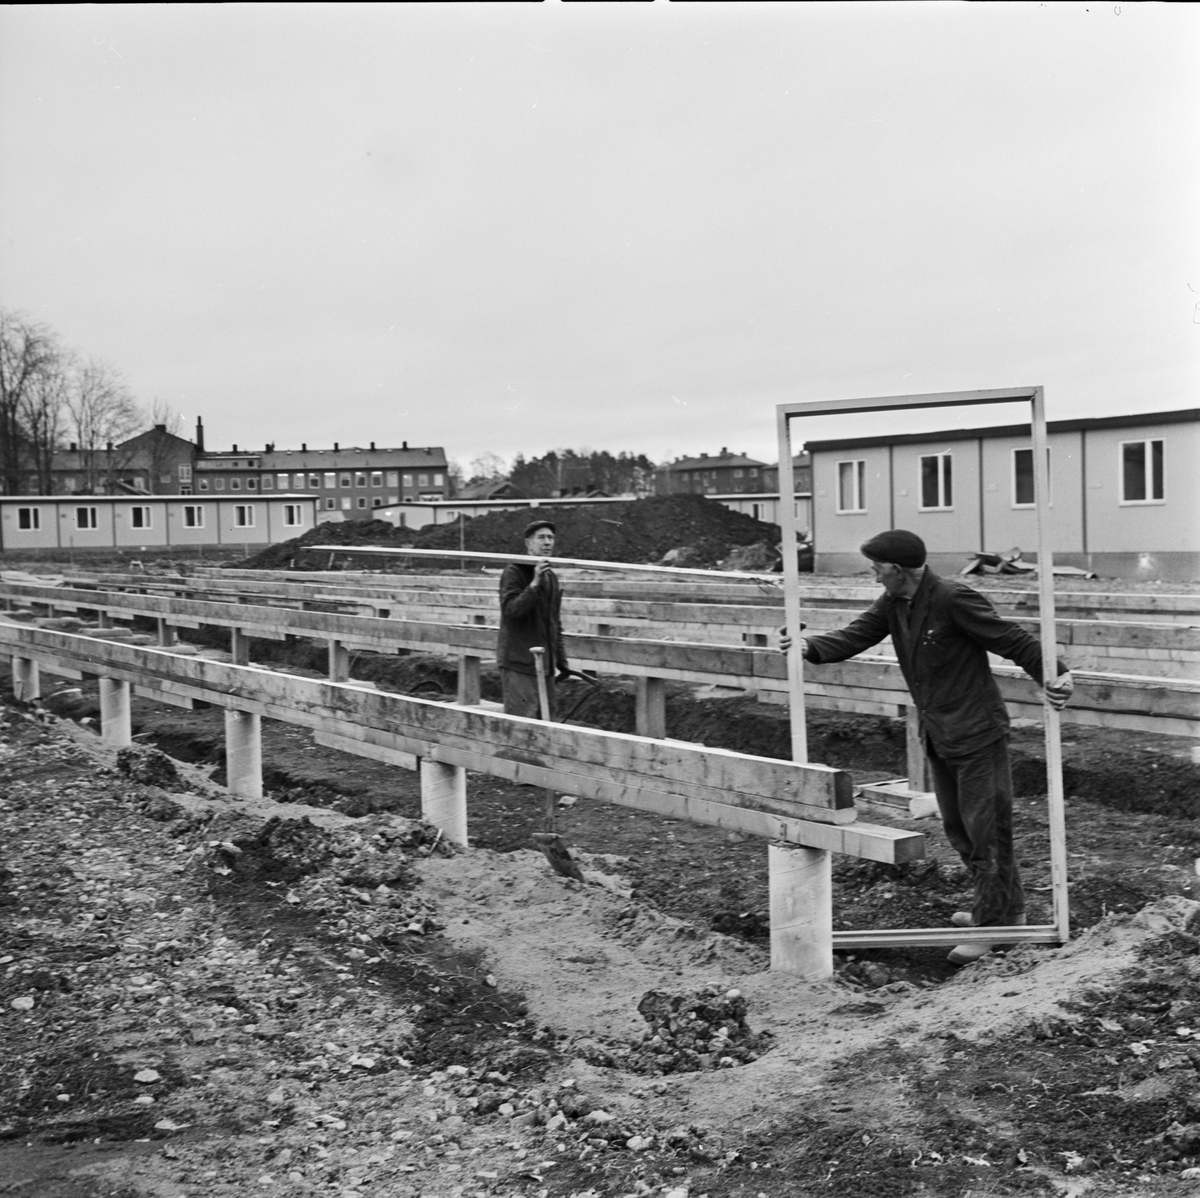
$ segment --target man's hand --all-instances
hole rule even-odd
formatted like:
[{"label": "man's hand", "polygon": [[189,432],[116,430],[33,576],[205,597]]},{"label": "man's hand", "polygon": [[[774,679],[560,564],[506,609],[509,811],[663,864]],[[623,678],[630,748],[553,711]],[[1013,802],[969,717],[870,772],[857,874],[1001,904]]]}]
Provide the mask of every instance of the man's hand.
[{"label": "man's hand", "polygon": [[1061,710],[1066,704],[1073,693],[1074,686],[1072,674],[1068,671],[1059,676],[1052,681],[1045,683],[1044,690],[1047,701],[1054,710]]},{"label": "man's hand", "polygon": [[532,585],[536,587],[541,585],[545,575],[551,568],[549,562],[542,558],[535,563]]},{"label": "man's hand", "polygon": [[[779,631],[780,642],[779,647],[781,652],[788,653],[793,646],[793,639],[788,632],[786,628],[781,628]],[[799,648],[802,659],[807,652],[808,643],[806,638],[801,637],[799,640]]]}]

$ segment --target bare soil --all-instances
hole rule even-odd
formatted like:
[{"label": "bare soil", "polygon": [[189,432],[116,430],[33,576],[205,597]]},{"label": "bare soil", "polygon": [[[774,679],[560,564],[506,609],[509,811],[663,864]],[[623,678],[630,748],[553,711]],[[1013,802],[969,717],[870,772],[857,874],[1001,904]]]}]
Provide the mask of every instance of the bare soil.
[{"label": "bare soil", "polygon": [[[98,741],[94,692],[68,686],[41,705],[0,708],[0,1195],[88,1198],[163,1195],[566,1196],[1023,1195],[1191,1195],[1200,1192],[1200,909],[1195,900],[1200,769],[1179,739],[1070,729],[1064,746],[1073,938],[1065,948],[1021,947],[956,971],[935,948],[838,954],[834,979],[812,985],[767,969],[766,854],[760,841],[587,801],[558,807],[558,823],[586,877],[583,884],[556,875],[529,839],[544,821],[542,792],[470,775],[470,850],[452,850],[421,819],[414,775],[317,746],[303,730],[265,722],[264,801],[234,801],[222,790],[222,714],[135,703],[136,750],[118,754]],[[861,815],[927,833],[928,860],[902,868],[836,859],[834,912],[839,928],[941,925],[968,901],[967,878],[934,824],[867,809]],[[675,689],[668,698],[669,735],[785,756],[787,728],[782,709]],[[811,755],[870,782],[903,772],[903,728],[883,718],[813,716]],[[1018,839],[1035,921],[1045,916],[1049,890],[1043,752],[1037,728],[1014,731]],[[431,695],[450,686],[449,660],[362,656],[354,671],[384,687]],[[575,718],[622,730],[632,725],[632,692],[613,682],[579,709]],[[298,641],[272,664],[317,672],[325,663]]]}]

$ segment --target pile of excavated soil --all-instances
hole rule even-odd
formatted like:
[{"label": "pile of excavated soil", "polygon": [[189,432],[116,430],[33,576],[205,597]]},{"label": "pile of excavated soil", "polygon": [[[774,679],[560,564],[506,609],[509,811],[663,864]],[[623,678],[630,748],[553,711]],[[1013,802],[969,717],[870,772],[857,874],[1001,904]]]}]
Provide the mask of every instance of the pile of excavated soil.
[{"label": "pile of excavated soil", "polygon": [[605,561],[658,562],[671,552],[673,564],[709,567],[725,561],[736,548],[760,546],[761,569],[778,560],[779,527],[753,518],[698,495],[678,495],[591,506],[579,505],[556,507],[548,500],[535,512],[528,509],[492,513],[462,522],[428,527],[416,532],[376,520],[321,524],[299,538],[271,547],[245,563],[253,568],[280,569],[292,564],[301,569],[327,568],[333,555],[322,550],[359,545],[411,545],[420,548],[506,553],[523,551],[523,531],[533,518],[544,515],[556,522],[557,534],[556,555]]}]

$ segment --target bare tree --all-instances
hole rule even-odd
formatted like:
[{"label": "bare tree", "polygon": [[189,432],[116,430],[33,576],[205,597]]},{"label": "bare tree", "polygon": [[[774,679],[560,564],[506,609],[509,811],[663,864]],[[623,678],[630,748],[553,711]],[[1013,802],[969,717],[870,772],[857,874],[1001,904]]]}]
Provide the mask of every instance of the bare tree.
[{"label": "bare tree", "polygon": [[29,411],[39,409],[36,393],[48,375],[56,369],[61,357],[52,331],[19,313],[0,309],[0,492],[15,494],[22,492],[23,473],[29,468],[29,434],[22,421]]},{"label": "bare tree", "polygon": [[93,358],[76,362],[69,376],[66,404],[72,435],[78,446],[83,477],[81,490],[93,494],[102,481],[110,488],[114,477],[124,464],[109,448],[132,435],[142,425],[143,417],[119,371],[108,363]]},{"label": "bare tree", "polygon": [[20,422],[26,438],[26,465],[36,480],[35,488],[37,494],[51,494],[53,490],[53,457],[60,446],[67,394],[67,381],[56,357],[45,370],[38,372],[22,396],[19,411]]},{"label": "bare tree", "polygon": [[157,494],[163,484],[164,471],[169,470],[176,457],[170,438],[177,435],[182,423],[182,417],[166,400],[154,399],[148,409],[150,432],[145,448],[147,455],[148,490]]},{"label": "bare tree", "polygon": [[470,461],[472,476],[470,481],[474,482],[501,478],[506,475],[507,469],[504,459],[491,451],[487,451]]}]

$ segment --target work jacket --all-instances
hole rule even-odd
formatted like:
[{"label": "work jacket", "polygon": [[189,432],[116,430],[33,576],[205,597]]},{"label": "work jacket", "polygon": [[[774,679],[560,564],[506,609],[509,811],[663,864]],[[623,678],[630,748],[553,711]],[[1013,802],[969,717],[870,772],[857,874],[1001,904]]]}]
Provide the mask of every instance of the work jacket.
[{"label": "work jacket", "polygon": [[[1014,662],[1039,684],[1043,682],[1040,642],[1014,622],[1001,617],[986,597],[963,582],[941,578],[927,569],[910,602],[884,593],[871,607],[842,630],[808,637],[805,660],[819,664],[845,660],[891,636],[898,661],[921,721],[922,730],[941,757],[970,754],[1008,734],[1010,720],[987,657],[989,651]],[[1068,668],[1059,660],[1059,675]]]},{"label": "work jacket", "polygon": [[564,648],[560,616],[562,597],[561,585],[553,571],[548,569],[540,586],[533,586],[534,566],[523,563],[511,563],[504,569],[500,583],[500,628],[497,647],[497,662],[500,667],[531,675],[536,672],[531,647],[540,646],[546,648],[545,667],[547,675],[552,677],[568,669]]}]

